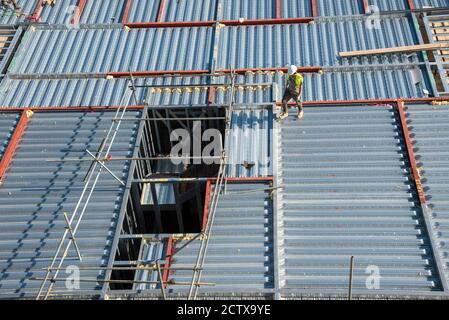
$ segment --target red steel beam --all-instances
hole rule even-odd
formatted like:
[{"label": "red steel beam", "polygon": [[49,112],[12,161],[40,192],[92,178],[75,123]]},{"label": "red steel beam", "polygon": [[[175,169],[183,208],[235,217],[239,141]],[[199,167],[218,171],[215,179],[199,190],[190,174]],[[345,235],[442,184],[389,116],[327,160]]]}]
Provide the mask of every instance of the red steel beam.
[{"label": "red steel beam", "polygon": [[199,75],[208,74],[210,70],[162,70],[158,71],[136,71],[131,73],[129,72],[111,72],[106,75],[109,76],[116,78],[126,77],[130,77],[132,75],[136,77],[154,76],[173,75]]},{"label": "red steel beam", "polygon": [[[49,107],[42,106],[38,107],[17,107],[13,108],[7,107],[0,107],[0,112],[16,112],[27,111],[29,110],[35,112],[53,112],[62,111],[60,112],[68,111],[91,112],[98,112],[110,110],[115,110],[119,109],[126,107],[124,106],[56,106],[51,106]],[[144,106],[139,106],[133,105],[135,106],[126,106],[129,110],[139,110],[144,109]]]},{"label": "red steel beam", "polygon": [[165,6],[165,0],[160,0],[160,3],[158,12],[156,20],[156,22],[161,22],[162,20],[163,10],[164,12]]},{"label": "red steel beam", "polygon": [[40,12],[42,8],[43,2],[43,0],[39,0],[36,7],[34,12],[32,16],[32,20],[37,21],[38,21],[40,17],[39,16]]},{"label": "red steel beam", "polygon": [[218,22],[225,25],[230,26],[260,25],[292,24],[303,23],[308,23],[314,21],[314,17],[307,17],[305,18],[290,18],[268,19],[260,19],[238,20],[210,21],[187,21],[165,22],[146,22],[126,23],[125,26],[132,28],[158,28],[195,27],[209,27],[213,26]]},{"label": "red steel beam", "polygon": [[[171,265],[171,257],[173,250],[173,237],[171,236],[169,236],[168,243],[167,243],[166,262],[164,267],[167,268],[169,268]],[[164,269],[162,278],[164,287],[165,288],[167,287],[167,283],[170,271],[169,269],[165,269]]]},{"label": "red steel beam", "polygon": [[204,205],[203,214],[202,229],[200,230],[204,231],[206,227],[207,223],[208,212],[208,208],[210,199],[211,187],[211,181],[209,178],[206,183],[205,201]]},{"label": "red steel beam", "polygon": [[318,15],[317,12],[317,5],[316,0],[311,0],[312,16],[315,17]]},{"label": "red steel beam", "polygon": [[208,102],[209,104],[213,104],[215,99],[215,89],[214,87],[210,87],[209,89],[208,87]]},{"label": "red steel beam", "polygon": [[368,0],[361,0],[363,5],[364,12],[365,14],[368,13],[369,4]]},{"label": "red steel beam", "polygon": [[3,180],[5,174],[11,163],[15,153],[18,145],[25,131],[26,126],[30,119],[33,114],[33,112],[29,110],[22,112],[20,119],[17,125],[5,151],[1,160],[0,165],[0,184]]},{"label": "red steel beam", "polygon": [[133,0],[127,0],[126,5],[124,9],[124,10],[121,22],[122,24],[126,24],[129,13],[130,10],[132,6]]},{"label": "red steel beam", "polygon": [[408,5],[410,10],[414,10],[415,8],[414,0],[408,0]]},{"label": "red steel beam", "polygon": [[276,2],[276,19],[281,19],[281,0],[275,0]]},{"label": "red steel beam", "polygon": [[71,24],[79,24],[80,19],[84,10],[85,6],[87,2],[87,0],[79,0],[77,5],[78,9],[76,11],[75,9],[75,14],[71,21]]},{"label": "red steel beam", "polygon": [[400,100],[396,105],[398,110],[400,120],[403,134],[405,141],[407,153],[412,171],[412,177],[415,183],[420,203],[423,205],[426,203],[423,186],[422,185],[421,176],[417,166],[416,161],[415,155],[413,149],[412,143],[410,139],[410,134],[408,128],[407,120],[406,115],[404,111],[404,101]]},{"label": "red steel beam", "polygon": [[[256,72],[260,71],[265,72],[276,72],[280,71],[284,72],[284,73],[288,71],[288,68],[282,67],[280,68],[244,68],[229,70],[231,69],[222,69],[216,70],[216,73],[231,73],[231,70],[232,71],[237,74],[244,74],[247,72]],[[316,66],[313,66],[309,67],[298,67],[298,72],[303,73],[316,73],[320,72],[323,68]]]}]

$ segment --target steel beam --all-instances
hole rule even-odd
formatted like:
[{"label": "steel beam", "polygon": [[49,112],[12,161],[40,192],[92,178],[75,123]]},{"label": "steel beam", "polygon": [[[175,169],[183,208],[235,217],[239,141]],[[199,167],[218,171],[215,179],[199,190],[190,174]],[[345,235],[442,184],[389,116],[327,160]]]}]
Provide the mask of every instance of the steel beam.
[{"label": "steel beam", "polygon": [[405,105],[403,101],[399,100],[396,105],[398,112],[402,132],[406,147],[406,151],[410,166],[412,175],[412,178],[417,192],[425,227],[429,240],[435,267],[439,277],[444,292],[449,293],[448,284],[444,271],[444,266],[440,258],[438,251],[438,246],[432,234],[432,224],[429,217],[430,212],[429,212],[422,183],[421,176],[416,162],[416,158],[411,140],[411,136],[408,127],[406,114],[404,110]]},{"label": "steel beam", "polygon": [[0,162],[0,183],[3,181],[5,174],[11,163],[18,145],[25,131],[27,125],[30,119],[34,112],[27,110],[29,111],[23,111],[19,121],[10,140],[6,149]]},{"label": "steel beam", "polygon": [[281,0],[275,0],[276,12],[276,19],[281,19]]},{"label": "steel beam", "polygon": [[79,9],[75,10],[75,14],[71,21],[71,24],[79,24],[80,20],[81,17],[84,10],[85,6],[87,2],[87,0],[79,0],[78,3],[77,8]]},{"label": "steel beam", "polygon": [[317,10],[317,5],[316,0],[311,0],[311,6],[312,12],[312,16],[315,17],[318,15]]},{"label": "steel beam", "polygon": [[156,19],[156,23],[157,21],[158,23],[162,21],[162,17],[165,7],[165,0],[160,0],[160,2],[158,12]]},{"label": "steel beam", "polygon": [[171,28],[194,27],[211,27],[218,23],[227,26],[261,25],[291,24],[300,24],[304,23],[306,24],[314,21],[314,17],[303,17],[299,18],[287,18],[265,19],[251,19],[233,20],[211,21],[186,21],[164,22],[156,21],[158,22],[146,22],[126,23],[125,26],[132,28]]},{"label": "steel beam", "polygon": [[126,0],[126,5],[125,5],[121,21],[122,24],[126,24],[127,22],[128,17],[130,9],[131,9],[133,2],[133,0]]},{"label": "steel beam", "polygon": [[43,4],[43,0],[39,0],[37,4],[33,14],[31,18],[32,18],[33,21],[38,21],[40,18],[40,14]]},{"label": "steel beam", "polygon": [[[167,246],[166,257],[166,261],[164,266],[167,268],[170,268],[171,266],[171,257],[173,250],[173,238],[171,235],[168,239]],[[165,284],[165,288],[167,287],[167,283],[170,271],[169,269],[165,269],[163,273],[163,281]]]}]

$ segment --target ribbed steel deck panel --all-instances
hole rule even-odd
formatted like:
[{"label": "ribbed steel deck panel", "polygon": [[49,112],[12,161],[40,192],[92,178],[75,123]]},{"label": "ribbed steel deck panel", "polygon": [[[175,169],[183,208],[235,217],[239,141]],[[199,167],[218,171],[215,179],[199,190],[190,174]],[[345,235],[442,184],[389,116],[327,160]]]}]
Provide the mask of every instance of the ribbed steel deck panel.
[{"label": "ribbed steel deck panel", "polygon": [[363,4],[361,0],[357,1],[351,0],[339,0],[335,1],[323,0],[317,0],[317,12],[319,16],[335,16],[354,15],[363,14],[364,12]]},{"label": "ribbed steel deck panel", "polygon": [[216,0],[202,0],[190,1],[166,0],[165,7],[162,16],[162,21],[211,21],[215,19]]},{"label": "ribbed steel deck panel", "polygon": [[281,0],[281,16],[284,18],[307,17],[313,16],[312,15],[312,2],[308,0],[304,1],[301,1]]},{"label": "ribbed steel deck panel", "polygon": [[378,7],[380,11],[385,11],[404,10],[408,10],[410,9],[408,5],[408,0],[387,0],[389,1],[381,0],[369,0],[369,4],[373,6],[377,6]]},{"label": "ribbed steel deck panel", "polygon": [[449,0],[414,0],[415,5],[417,8],[432,7],[438,8],[439,7],[448,7],[449,9]]},{"label": "ribbed steel deck panel", "polygon": [[[262,190],[267,188],[267,184],[227,184],[227,194],[221,195],[216,214],[205,262],[201,281],[216,283],[213,287],[200,287],[200,292],[208,291],[259,290],[274,288],[273,249],[273,216],[272,203],[269,197],[269,193]],[[172,267],[194,267],[201,241],[197,240],[177,253],[172,262]],[[184,271],[178,270],[170,275],[169,279],[173,279],[177,282],[190,282],[194,271]],[[174,245],[175,249],[181,247],[186,241],[177,241]],[[173,290],[182,290],[189,289],[173,285]]]},{"label": "ribbed steel deck panel", "polygon": [[[96,112],[76,113],[57,112],[59,113],[35,113],[31,118],[13,162],[0,189],[0,268],[1,272],[0,285],[0,297],[19,297],[35,295],[41,281],[29,280],[30,277],[44,277],[44,268],[50,264],[66,225],[63,215],[64,210],[70,215],[80,196],[84,184],[83,179],[91,162],[47,162],[48,159],[74,157],[89,157],[84,149],[97,150],[110,125],[115,112],[94,113]],[[64,265],[77,265],[81,267],[98,267],[107,264],[116,227],[122,197],[124,190],[112,176],[103,171],[76,236],[83,260],[81,264],[77,259],[73,246]],[[111,152],[112,156],[121,157],[129,156],[134,145],[137,123],[129,121],[122,124]],[[114,161],[107,165],[119,177],[126,179],[130,165],[124,161]],[[80,286],[81,290],[75,290],[72,294],[87,294],[97,291],[101,286],[96,283],[82,282]],[[101,279],[102,272],[93,270],[80,270],[80,276],[84,279]],[[66,291],[64,281],[56,284],[56,291]],[[126,117],[137,117],[140,112],[130,111]],[[60,275],[63,279],[66,275],[63,270]]]},{"label": "ribbed steel deck panel", "polygon": [[255,0],[251,1],[243,0],[221,0],[222,6],[223,16],[223,20],[253,19],[271,19],[276,17],[275,1],[271,0]]},{"label": "ribbed steel deck panel", "polygon": [[409,129],[411,134],[418,167],[420,168],[421,177],[424,187],[427,203],[431,213],[430,218],[432,222],[433,231],[432,233],[438,247],[438,253],[443,261],[445,268],[446,280],[449,280],[449,174],[449,106],[444,106],[414,105],[408,107],[407,112]]},{"label": "ribbed steel deck panel", "polygon": [[28,36],[19,48],[14,65],[10,69],[10,73],[86,73],[124,71],[169,70],[203,70],[209,68],[212,32],[212,28],[169,28],[147,29],[133,29],[127,32],[124,28],[112,27],[113,28],[57,30],[51,29],[31,31],[32,35]]},{"label": "ribbed steel deck panel", "polygon": [[[266,177],[272,175],[272,129],[273,117],[272,108],[267,109],[237,110],[233,112],[231,123],[230,139],[227,143],[226,150],[228,150],[228,160],[230,164],[228,174],[232,177]],[[245,168],[245,162],[249,165]]]},{"label": "ribbed steel deck panel", "polygon": [[302,290],[309,292],[346,292],[348,285],[349,259],[351,255],[355,256],[354,293],[376,293],[367,288],[366,283],[370,283],[369,266],[377,266],[380,272],[379,290],[427,292],[435,289],[438,277],[435,273],[429,243],[413,183],[409,176],[406,152],[395,113],[391,107],[331,107],[326,108],[306,108],[303,120],[297,121],[291,116],[281,124],[279,140],[279,177],[278,184],[284,187],[280,192],[278,211],[280,230],[278,235],[280,243],[281,286],[285,289]]},{"label": "ribbed steel deck panel", "polygon": [[158,12],[160,4],[160,0],[132,0],[127,19],[128,22],[155,22],[157,19]]},{"label": "ribbed steel deck panel", "polygon": [[14,113],[0,113],[0,162],[1,160],[10,140],[11,137],[14,132],[14,130],[20,118],[20,114]]}]

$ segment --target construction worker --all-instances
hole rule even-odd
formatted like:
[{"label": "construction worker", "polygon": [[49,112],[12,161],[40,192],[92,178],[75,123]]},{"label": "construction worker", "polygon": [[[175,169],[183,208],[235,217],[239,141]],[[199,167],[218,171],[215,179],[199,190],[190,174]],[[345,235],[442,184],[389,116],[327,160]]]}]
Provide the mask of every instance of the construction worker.
[{"label": "construction worker", "polygon": [[291,65],[287,74],[286,79],[286,84],[284,94],[282,100],[282,111],[280,115],[280,119],[284,119],[288,117],[288,103],[291,99],[295,101],[298,109],[297,116],[300,120],[303,116],[303,109],[301,100],[302,98],[303,78],[301,74],[297,72],[298,68],[294,65]]},{"label": "construction worker", "polygon": [[1,0],[1,4],[3,7],[7,7],[11,4],[12,4],[15,10],[19,11],[22,8],[17,4],[16,0]]}]

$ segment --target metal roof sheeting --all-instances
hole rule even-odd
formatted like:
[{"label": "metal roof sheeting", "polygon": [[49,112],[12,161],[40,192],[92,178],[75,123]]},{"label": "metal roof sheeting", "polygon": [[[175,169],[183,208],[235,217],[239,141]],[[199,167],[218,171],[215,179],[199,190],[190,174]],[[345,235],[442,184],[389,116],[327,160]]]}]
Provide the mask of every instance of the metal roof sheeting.
[{"label": "metal roof sheeting", "polygon": [[418,167],[419,167],[426,197],[428,207],[430,210],[430,216],[432,227],[432,234],[437,245],[438,253],[445,266],[443,270],[446,275],[446,280],[449,282],[449,187],[449,106],[410,105],[407,109],[408,124],[413,144]]},{"label": "metal roof sheeting", "polygon": [[378,7],[380,11],[385,11],[404,10],[408,10],[410,9],[408,5],[408,0],[387,0],[389,1],[381,0],[369,0],[369,5],[376,6]]},{"label": "metal roof sheeting", "polygon": [[[268,191],[263,190],[268,188],[266,184],[241,184],[227,183],[227,194],[222,194],[216,211],[214,223],[203,270],[201,281],[215,283],[216,285],[212,287],[205,286],[200,288],[199,292],[229,290],[227,291],[241,290],[248,291],[269,289],[274,287],[273,249],[273,213],[272,204]],[[171,262],[175,271],[170,275],[169,279],[173,279],[177,282],[191,282],[193,270],[176,270],[181,267],[193,268],[197,257],[200,244],[200,240],[195,240],[177,253]],[[175,250],[183,245],[187,241],[176,241],[174,245]],[[188,286],[184,288],[177,286],[169,288],[175,290],[187,290]]]},{"label": "metal roof sheeting", "polygon": [[20,118],[20,114],[14,113],[0,113],[0,162],[1,160],[3,155],[14,132],[14,130]]},{"label": "metal roof sheeting", "polygon": [[198,0],[194,1],[184,0],[166,0],[164,10],[162,16],[162,21],[205,21],[210,21],[215,20],[215,14],[216,4],[217,0]]},{"label": "metal roof sheeting", "polygon": [[[154,22],[156,21],[160,4],[160,0],[132,0],[127,19],[128,22]],[[125,6],[127,1],[125,1]]]},{"label": "metal roof sheeting", "polygon": [[132,29],[128,31],[122,28],[112,27],[104,29],[51,29],[31,31],[32,35],[26,38],[20,47],[9,71],[13,73],[103,73],[118,71],[176,70],[203,70],[209,68],[212,28],[168,28],[146,29]]},{"label": "metal roof sheeting", "polygon": [[432,7],[438,8],[439,7],[449,7],[449,0],[414,0],[415,5],[417,8]]},{"label": "metal roof sheeting", "polygon": [[[371,64],[380,58],[376,57],[357,59],[340,59],[337,54],[342,51],[360,50],[393,47],[417,44],[414,38],[414,30],[407,17],[385,17],[380,20],[381,29],[370,29],[366,27],[364,17],[352,18],[333,21],[325,19],[316,20],[314,24],[298,24],[224,27],[220,34],[220,39],[217,69],[240,68],[255,68],[284,67],[290,64],[301,66],[326,66],[356,64]],[[412,61],[408,60],[406,55],[399,55],[390,63],[410,62],[417,62],[416,54],[411,56]],[[386,59],[380,63],[387,64],[391,62]]]},{"label": "metal roof sheeting", "polygon": [[[62,213],[66,211],[70,216],[80,196],[84,184],[83,180],[91,162],[47,162],[48,159],[63,159],[69,157],[89,157],[84,149],[97,150],[116,112],[58,112],[56,113],[35,113],[31,118],[12,164],[0,189],[0,271],[0,297],[19,297],[35,295],[42,281],[29,280],[30,277],[44,277],[44,269],[49,265],[64,231],[66,224]],[[99,267],[107,264],[116,227],[122,197],[124,190],[114,178],[106,172],[103,172],[92,195],[93,199],[88,206],[76,236],[83,260],[81,264],[76,258],[73,246],[64,265],[74,264],[83,267]],[[129,156],[133,150],[138,122],[129,121],[122,123],[115,142],[111,150],[112,156],[121,157]],[[123,161],[113,161],[107,165],[117,176],[126,179],[130,163]],[[89,294],[102,287],[96,283],[81,282],[81,291],[74,291],[73,294]],[[80,270],[81,278],[101,279],[102,273],[97,270]],[[64,282],[56,282],[55,291],[67,291]],[[141,112],[129,111],[126,117],[138,117]]]},{"label": "metal roof sheeting", "polygon": [[346,0],[328,1],[330,0],[317,0],[317,12],[319,16],[335,16],[354,15],[363,14],[364,10],[362,1]]},{"label": "metal roof sheeting", "polygon": [[224,0],[222,2],[223,20],[253,19],[271,19],[276,17],[275,1],[269,0],[255,0],[251,1],[243,0]]},{"label": "metal roof sheeting", "polygon": [[396,290],[404,292],[428,292],[435,289],[438,276],[434,274],[434,265],[431,259],[431,249],[423,223],[421,211],[413,183],[408,172],[408,162],[398,120],[392,107],[333,107],[306,108],[303,120],[297,121],[291,117],[280,124],[279,149],[279,169],[278,184],[283,186],[278,207],[282,228],[279,232],[281,275],[281,286],[285,289],[313,291],[328,290],[332,292],[346,292],[348,285],[349,260],[351,255],[355,256],[354,293],[376,293],[365,286],[374,267],[380,268],[380,290]]},{"label": "metal roof sheeting", "polygon": [[284,18],[307,17],[311,17],[312,15],[312,2],[310,1],[296,0],[281,0],[281,16]]},{"label": "metal roof sheeting", "polygon": [[[53,79],[31,80],[17,80],[5,79],[0,85],[0,89],[3,93],[0,97],[0,106],[21,107],[83,106],[114,106],[135,104],[130,95],[126,96],[125,93],[128,89],[129,83],[126,79],[120,79],[110,80],[109,79],[75,79],[57,80]],[[145,90],[139,89],[136,91],[139,101],[143,101]],[[136,79],[136,84],[142,84],[142,79]],[[125,100],[122,99],[125,95]]]},{"label": "metal roof sheeting", "polygon": [[[226,149],[228,153],[229,168],[228,175],[232,177],[263,177],[272,176],[272,128],[273,118],[272,107],[268,108],[248,110],[235,110],[232,115],[231,123],[230,140],[227,141]],[[246,169],[244,163],[250,164]]]}]

